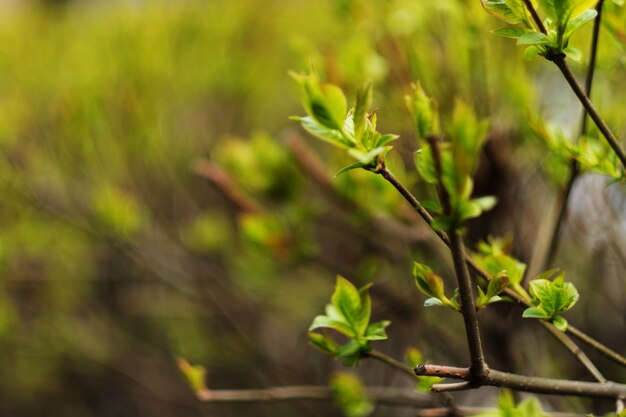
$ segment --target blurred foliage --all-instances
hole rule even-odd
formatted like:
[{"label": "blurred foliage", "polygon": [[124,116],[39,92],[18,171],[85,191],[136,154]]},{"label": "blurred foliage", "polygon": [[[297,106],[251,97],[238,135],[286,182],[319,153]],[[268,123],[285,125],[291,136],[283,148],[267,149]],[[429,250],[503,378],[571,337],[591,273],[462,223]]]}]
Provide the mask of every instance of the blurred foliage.
[{"label": "blurred foliage", "polygon": [[[457,98],[491,121],[487,147],[479,162],[474,193],[496,195],[500,203],[489,216],[494,232],[511,231],[515,236],[514,255],[528,260],[539,212],[532,206],[555,190],[551,178],[535,168],[555,158],[527,121],[559,126],[571,138],[579,109],[559,78],[543,63],[526,61],[512,43],[489,33],[498,26],[476,0],[346,0],[78,1],[61,2],[26,1],[0,8],[0,346],[5,358],[0,365],[0,415],[38,416],[50,413],[81,416],[188,415],[332,415],[334,409],[291,404],[275,408],[234,406],[205,409],[197,405],[176,365],[176,356],[204,365],[209,388],[253,387],[291,383],[323,383],[336,365],[307,347],[306,328],[332,291],[334,275],[343,274],[359,287],[372,280],[372,320],[393,319],[388,349],[401,352],[421,334],[434,334],[432,346],[419,339],[424,355],[452,362],[463,360],[462,324],[441,312],[423,310],[410,276],[411,259],[427,259],[436,271],[449,269],[449,260],[393,190],[379,177],[358,171],[332,177],[350,159],[294,136],[304,135],[287,116],[300,113],[297,91],[287,71],[305,72],[313,67],[323,79],[341,86],[353,97],[366,80],[374,82],[373,108],[379,108],[381,131],[402,134],[387,158],[392,171],[421,197],[431,198],[413,170],[414,132],[403,99],[417,80],[437,101],[442,120],[450,120]],[[601,112],[617,130],[623,130],[625,11],[610,4],[600,54],[595,97]],[[527,360],[524,351],[503,344],[490,354],[495,364],[505,362],[510,370]],[[592,298],[573,321],[593,327],[596,317]],[[468,237],[475,242],[488,236],[480,222],[470,223]],[[585,295],[584,272],[593,268],[588,263],[569,276]],[[573,36],[571,44],[586,52],[589,27]],[[584,246],[573,246],[563,259],[578,266]],[[352,399],[346,405],[357,416],[370,406]],[[536,363],[542,370],[569,369],[564,363]],[[364,382],[380,381],[362,369]],[[533,201],[518,201],[523,193],[533,193]],[[607,341],[624,350],[624,339]],[[617,316],[602,325],[620,323]],[[311,164],[322,168],[316,177]],[[386,414],[382,406],[373,415]]]}]

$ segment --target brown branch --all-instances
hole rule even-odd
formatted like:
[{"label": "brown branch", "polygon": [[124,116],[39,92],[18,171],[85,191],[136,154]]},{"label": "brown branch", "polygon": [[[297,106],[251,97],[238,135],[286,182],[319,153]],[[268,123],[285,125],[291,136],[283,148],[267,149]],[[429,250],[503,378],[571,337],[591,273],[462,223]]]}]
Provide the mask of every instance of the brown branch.
[{"label": "brown branch", "polygon": [[264,211],[259,204],[244,193],[231,177],[228,173],[215,164],[203,158],[197,158],[191,162],[191,169],[198,175],[207,179],[240,211],[247,213],[256,213]]},{"label": "brown branch", "polygon": [[[332,390],[327,386],[286,386],[252,390],[202,390],[196,393],[198,400],[207,403],[218,403],[223,402],[230,403],[296,401],[309,400],[318,401],[331,401],[333,397]],[[418,408],[416,412],[418,417],[447,417],[453,415],[471,416],[483,412],[494,411],[494,408],[474,407],[434,407],[433,396],[417,393],[413,389],[390,387],[371,386],[365,388],[366,395],[375,403],[389,406]],[[552,417],[585,417],[581,414],[556,412],[545,413]]]},{"label": "brown branch", "polygon": [[[261,402],[316,400],[328,401],[333,399],[333,391],[327,386],[314,386],[295,386],[273,387],[259,389],[237,390],[222,390],[204,389],[199,391],[195,394],[199,400],[207,403],[228,402],[252,402],[256,403]],[[417,393],[411,388],[379,387],[373,386],[364,388],[369,398],[377,403],[395,406],[424,407],[433,407],[435,404],[432,396]]]},{"label": "brown branch", "polygon": [[[614,399],[621,399],[626,398],[626,385],[609,382],[600,383],[537,377],[508,373],[489,369],[484,377],[483,383],[486,385],[513,389],[519,391],[541,394],[581,396]],[[445,375],[451,378],[471,381],[472,376],[469,368],[457,368],[445,366],[424,364],[416,367],[414,372],[419,376],[438,376]],[[477,388],[470,384],[467,388]],[[451,368],[455,372],[450,372]]]},{"label": "brown branch", "polygon": [[466,335],[472,364],[472,374],[478,380],[472,381],[480,385],[483,376],[487,369],[483,351],[471,280],[465,259],[464,247],[461,236],[455,231],[451,230],[449,234],[451,237],[451,250],[462,302],[461,307],[463,317],[466,331]]},{"label": "brown branch", "polygon": [[542,33],[547,35],[548,32],[540,18],[536,10],[533,6],[531,2],[531,0],[523,0],[524,3],[527,9],[530,13],[533,19],[533,20],[539,29]]}]

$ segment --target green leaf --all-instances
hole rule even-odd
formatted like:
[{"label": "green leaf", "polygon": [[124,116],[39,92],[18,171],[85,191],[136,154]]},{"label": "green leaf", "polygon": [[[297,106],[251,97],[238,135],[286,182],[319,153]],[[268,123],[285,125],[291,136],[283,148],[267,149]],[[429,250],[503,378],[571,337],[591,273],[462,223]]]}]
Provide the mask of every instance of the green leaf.
[{"label": "green leaf", "polygon": [[550,315],[545,311],[541,308],[537,307],[530,307],[526,309],[525,309],[523,313],[522,317],[527,318],[532,318],[545,319],[550,318]]},{"label": "green leaf", "polygon": [[570,47],[563,49],[563,51],[567,57],[571,59],[576,62],[581,62],[582,60],[582,54],[580,50],[576,48]]},{"label": "green leaf", "polygon": [[343,334],[348,337],[356,337],[358,336],[356,332],[353,328],[345,319],[339,320],[333,319],[327,316],[320,315],[315,317],[313,321],[308,330],[310,331],[315,330],[319,328],[330,328],[335,330]]},{"label": "green leaf", "polygon": [[438,298],[432,297],[424,301],[424,307],[440,306],[444,306],[443,302]]},{"label": "green leaf", "polygon": [[380,135],[378,139],[374,145],[374,147],[382,147],[393,141],[397,140],[399,137],[399,135],[393,134],[383,134],[385,135]]},{"label": "green leaf", "polygon": [[490,31],[495,35],[507,38],[516,39],[517,39],[525,34],[531,32],[527,29],[519,28],[510,28],[506,27],[508,28],[502,28]]},{"label": "green leaf", "polygon": [[409,366],[414,367],[424,362],[424,358],[422,352],[418,349],[414,347],[409,347],[406,351],[404,356],[404,360]]},{"label": "green leaf", "polygon": [[415,278],[418,289],[424,294],[441,300],[445,299],[444,290],[444,284],[442,279],[431,270],[428,266],[414,262],[413,274]]},{"label": "green leaf", "polygon": [[414,154],[414,160],[417,170],[420,175],[427,183],[434,184],[438,183],[437,173],[430,145],[425,145]]},{"label": "green leaf", "polygon": [[569,38],[574,32],[587,23],[592,20],[597,16],[597,11],[594,9],[587,9],[578,16],[568,22],[566,30],[563,36],[566,42]]},{"label": "green leaf", "polygon": [[353,357],[356,359],[360,358],[363,349],[363,345],[356,340],[350,340],[350,341],[338,348],[335,353],[336,357],[341,358],[348,358]]},{"label": "green leaf", "polygon": [[369,82],[357,91],[356,104],[353,115],[354,125],[354,134],[356,143],[360,145],[362,136],[368,122],[367,115],[368,110],[371,106],[372,100],[372,84]]},{"label": "green leaf", "polygon": [[556,328],[563,332],[565,332],[567,328],[568,323],[566,319],[561,316],[557,316],[552,319],[552,323],[554,324]]},{"label": "green leaf", "polygon": [[531,32],[523,35],[517,39],[517,45],[540,45],[549,43],[549,39],[548,36],[540,32]]},{"label": "green leaf", "polygon": [[301,74],[291,73],[292,77],[300,84],[303,94],[303,105],[308,115],[323,127],[341,131],[347,114],[347,100],[340,88],[334,85],[321,83],[316,74]]},{"label": "green leaf", "polygon": [[318,349],[324,353],[328,355],[335,356],[337,352],[338,346],[331,338],[321,334],[313,332],[308,332],[308,337],[311,344]]},{"label": "green leaf", "polygon": [[368,326],[364,337],[367,340],[386,340],[388,337],[384,329],[389,326],[391,322],[386,320],[384,321],[377,322]]},{"label": "green leaf", "polygon": [[336,177],[351,170],[362,168],[368,165],[360,162],[356,162],[341,169],[335,174],[335,178]]},{"label": "green leaf", "polygon": [[420,83],[412,85],[411,93],[405,96],[406,105],[413,119],[418,139],[423,139],[429,136],[439,135],[440,132],[439,119],[436,103],[424,91]]},{"label": "green leaf", "polygon": [[431,224],[431,226],[434,230],[441,231],[447,231],[456,226],[456,222],[455,221],[452,217],[446,216],[440,216],[436,218],[435,218]]},{"label": "green leaf", "polygon": [[525,49],[524,54],[525,57],[530,60],[531,59],[535,57],[540,53],[543,52],[541,51],[543,50],[536,46],[530,46]]},{"label": "green leaf", "polygon": [[421,203],[423,207],[432,212],[437,214],[441,214],[443,210],[439,202],[435,200],[425,200],[421,202]]},{"label": "green leaf", "polygon": [[370,165],[374,165],[376,162],[376,158],[380,155],[384,156],[392,147],[381,147],[379,148],[375,148],[368,151],[363,151],[356,148],[352,148],[348,150],[348,153],[360,163],[361,163],[365,166]]},{"label": "green leaf", "polygon": [[329,127],[324,126],[311,117],[307,116],[308,117],[303,117],[293,118],[300,122],[303,128],[313,136],[323,140],[341,148],[350,149],[354,144],[344,136],[340,130],[328,128]]},{"label": "green leaf", "polygon": [[487,292],[487,296],[490,297],[497,296],[505,290],[509,284],[509,280],[507,274],[506,276],[506,271],[501,271],[493,277],[490,281],[488,285]]},{"label": "green leaf", "polygon": [[426,393],[430,392],[432,389],[433,385],[440,383],[442,380],[442,378],[434,376],[420,376],[418,379],[417,390],[421,392]]},{"label": "green leaf", "polygon": [[513,0],[480,0],[485,10],[490,14],[508,23],[515,24],[520,23],[526,20],[526,14],[524,9],[520,5],[521,1]]},{"label": "green leaf", "polygon": [[341,314],[345,318],[346,322],[355,327],[355,322],[360,314],[361,306],[361,298],[358,291],[353,284],[341,276],[337,276],[335,290],[331,298],[331,303]]},{"label": "green leaf", "polygon": [[177,362],[179,369],[185,377],[191,389],[196,393],[206,390],[207,388],[205,384],[206,374],[206,370],[203,366],[199,365],[192,366],[188,361],[183,358],[178,358]]},{"label": "green leaf", "polygon": [[332,378],[330,382],[330,386],[335,403],[347,417],[365,417],[373,411],[374,405],[371,400],[367,397],[366,392],[359,378],[353,374],[343,373],[337,373]]}]

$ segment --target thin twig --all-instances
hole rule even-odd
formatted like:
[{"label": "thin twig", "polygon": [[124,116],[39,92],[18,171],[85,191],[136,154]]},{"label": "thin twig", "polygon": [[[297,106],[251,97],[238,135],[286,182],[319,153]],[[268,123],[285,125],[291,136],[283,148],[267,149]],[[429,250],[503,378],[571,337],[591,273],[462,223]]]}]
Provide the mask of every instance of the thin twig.
[{"label": "thin twig", "polygon": [[373,350],[369,353],[369,357],[376,359],[386,364],[391,367],[396,369],[407,375],[413,379],[415,379],[416,376],[411,367],[379,351]]},{"label": "thin twig", "polygon": [[626,357],[612,350],[585,333],[571,325],[568,325],[567,329],[570,334],[582,342],[588,345],[607,358],[620,365],[626,369]]},{"label": "thin twig", "polygon": [[245,194],[228,173],[215,164],[203,158],[197,158],[191,162],[191,169],[198,175],[207,179],[240,211],[246,213],[256,213],[264,211],[259,204]]},{"label": "thin twig", "polygon": [[531,0],[523,0],[525,5],[527,9],[530,13],[533,19],[533,20],[539,29],[542,33],[547,35],[548,32],[540,18],[536,10],[533,6],[531,2]]},{"label": "thin twig", "polygon": [[[626,385],[612,382],[589,382],[537,377],[508,373],[489,369],[484,378],[484,385],[510,388],[519,391],[542,394],[579,396],[616,399],[626,398]],[[418,376],[438,376],[445,375],[451,378],[471,381],[471,374],[469,368],[458,368],[436,365],[420,365],[414,370]],[[455,372],[448,372],[451,368]],[[476,388],[471,385],[467,388]]]},{"label": "thin twig", "polygon": [[[579,165],[577,159],[572,159],[570,166],[569,177],[566,185],[560,193],[557,207],[558,213],[550,241],[549,247],[543,265],[543,270],[547,269],[552,263],[556,255],[560,241],[560,236],[561,228],[565,220],[569,198],[574,184],[579,174]],[[596,6],[597,15],[594,22],[590,51],[590,58],[585,81],[584,92],[587,97],[591,97],[591,93],[596,65],[600,31],[602,14],[602,8],[604,0],[599,0]],[[586,135],[587,125],[587,112],[584,108],[581,120],[581,124],[579,132],[579,137]]]}]

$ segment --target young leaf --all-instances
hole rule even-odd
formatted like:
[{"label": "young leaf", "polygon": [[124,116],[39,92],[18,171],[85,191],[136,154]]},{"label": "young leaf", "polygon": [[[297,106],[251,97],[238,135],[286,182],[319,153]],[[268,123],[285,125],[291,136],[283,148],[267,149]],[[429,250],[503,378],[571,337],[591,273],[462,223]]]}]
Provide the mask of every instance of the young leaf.
[{"label": "young leaf", "polygon": [[548,36],[540,32],[531,32],[523,35],[517,39],[517,45],[537,45],[548,44],[549,40]]},{"label": "young leaf", "polygon": [[430,298],[428,298],[424,303],[424,307],[440,306],[444,306],[443,302],[438,298],[432,297]]},{"label": "young leaf", "polygon": [[368,398],[361,382],[357,376],[347,373],[337,373],[332,378],[330,382],[330,387],[333,393],[334,400],[337,405],[347,417],[365,417],[373,411],[374,405]]},{"label": "young leaf", "polygon": [[[339,275],[337,278],[335,290],[331,298],[331,303],[341,314],[345,319],[345,320],[356,332],[357,326],[357,321],[361,321],[361,298],[359,292],[352,283]],[[366,320],[370,320],[368,316]]]},{"label": "young leaf", "polygon": [[329,337],[318,333],[312,332],[308,332],[309,342],[315,347],[324,353],[328,355],[335,356],[337,352],[339,346]]},{"label": "young leaf", "polygon": [[368,326],[364,337],[367,340],[386,340],[388,337],[384,329],[389,326],[391,322],[386,320],[375,323]]},{"label": "young leaf", "polygon": [[321,125],[329,129],[342,130],[347,113],[347,100],[340,88],[334,85],[321,83],[316,74],[301,74],[291,73],[292,77],[300,84],[303,94],[303,105],[308,115]]},{"label": "young leaf", "polygon": [[514,0],[480,0],[485,10],[490,14],[508,23],[513,24],[521,23],[526,20],[526,15],[523,8],[519,8],[520,1]]},{"label": "young leaf", "polygon": [[353,115],[354,125],[354,132],[355,140],[357,144],[361,143],[362,136],[368,122],[367,117],[367,112],[371,105],[372,101],[372,83],[368,83],[358,90],[356,99],[356,103]]},{"label": "young leaf", "polygon": [[420,83],[412,85],[411,93],[405,96],[406,105],[413,119],[418,139],[423,139],[429,136],[440,135],[439,119],[436,102],[426,95]]},{"label": "young leaf", "polygon": [[522,36],[529,32],[529,30],[528,29],[518,28],[499,28],[501,29],[492,30],[491,33],[502,37],[514,39],[517,39]]},{"label": "young leaf", "polygon": [[192,390],[196,393],[207,389],[205,383],[206,374],[206,370],[203,366],[199,365],[192,366],[188,361],[183,358],[178,358],[177,363],[180,370],[183,374]]},{"label": "young leaf", "polygon": [[566,319],[561,316],[557,316],[553,318],[552,322],[560,331],[565,332],[567,328],[568,323]]},{"label": "young leaf", "polygon": [[522,317],[527,318],[532,318],[545,319],[550,318],[550,316],[546,311],[539,307],[530,307],[526,309],[525,309],[523,313]]}]

